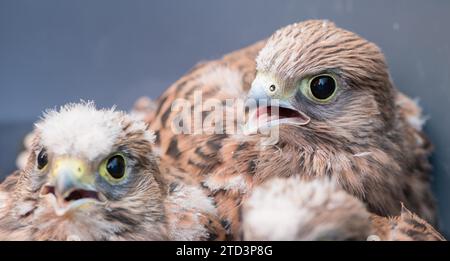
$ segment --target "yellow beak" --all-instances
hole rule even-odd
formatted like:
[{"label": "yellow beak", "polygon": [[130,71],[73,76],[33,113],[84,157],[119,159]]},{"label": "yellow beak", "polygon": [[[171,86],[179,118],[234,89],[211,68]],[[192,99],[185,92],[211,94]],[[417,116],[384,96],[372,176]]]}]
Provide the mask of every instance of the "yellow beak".
[{"label": "yellow beak", "polygon": [[98,194],[95,188],[95,178],[89,171],[86,163],[82,160],[74,158],[62,157],[64,158],[58,158],[54,160],[50,174],[49,181],[43,188],[40,194],[44,196],[52,193],[53,206],[57,215],[63,215],[70,210],[90,202],[99,202]]},{"label": "yellow beak", "polygon": [[283,89],[281,84],[275,78],[259,73],[253,82],[247,98],[246,106],[255,107],[254,112],[250,117],[248,124],[248,128],[251,130],[283,125],[295,125],[297,126],[306,125],[310,122],[311,118],[303,112],[297,109],[293,104],[295,104],[295,91],[291,91],[287,92]]}]

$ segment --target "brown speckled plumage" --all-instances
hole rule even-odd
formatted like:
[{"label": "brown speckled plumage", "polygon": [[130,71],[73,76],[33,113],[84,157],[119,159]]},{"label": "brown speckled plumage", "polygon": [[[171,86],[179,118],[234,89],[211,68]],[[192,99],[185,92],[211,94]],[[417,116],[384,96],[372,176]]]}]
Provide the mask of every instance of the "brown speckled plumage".
[{"label": "brown speckled plumage", "polygon": [[[190,181],[189,176],[172,167],[160,163],[153,150],[153,134],[143,122],[123,112],[97,110],[89,103],[85,104],[68,105],[59,112],[52,113],[42,120],[43,126],[35,131],[35,138],[29,153],[28,162],[24,169],[9,176],[0,186],[0,240],[205,240],[209,238],[224,239],[225,234],[219,223],[212,201],[199,188],[197,183]],[[97,192],[100,203],[91,203],[76,207],[62,214],[57,214],[51,199],[58,198],[57,183],[50,194],[46,188],[54,175],[62,176],[63,172],[53,173],[63,163],[56,163],[58,158],[67,159],[76,158],[86,162],[85,176],[75,184],[82,184],[88,183],[88,177],[93,177],[95,181],[90,190]],[[102,161],[115,153],[122,153],[127,162],[125,179],[117,184],[108,182],[99,174]],[[70,136],[73,140],[64,139],[54,146],[43,138],[42,131],[48,131],[48,118],[55,119],[56,127],[64,130],[58,134]],[[45,147],[49,160],[48,166],[41,170],[37,169],[37,155]],[[78,113],[88,117],[79,116],[76,123],[79,129],[64,127],[68,118],[73,118]],[[106,143],[112,140],[108,151],[97,150],[96,143],[101,147],[100,141]],[[89,115],[101,114],[97,119],[103,122],[90,122]],[[81,199],[69,199],[70,195],[63,197],[66,205]],[[91,132],[101,132],[98,140],[92,139]],[[96,150],[95,159],[88,160],[87,154]],[[71,143],[69,150],[62,153],[59,149]],[[104,124],[109,127],[103,132],[98,124]],[[82,144],[92,144],[83,150]],[[118,129],[117,133],[108,131],[112,129]],[[56,137],[49,137],[53,142]],[[177,183],[177,190],[172,187]]]},{"label": "brown speckled plumage", "polygon": [[326,178],[309,181],[303,181],[296,177],[289,178],[278,178],[272,179],[254,188],[249,198],[243,205],[242,231],[244,240],[323,240],[394,241],[439,241],[446,240],[434,228],[402,206],[401,215],[394,217],[382,217],[368,212],[364,204],[358,199],[342,190],[333,179]]},{"label": "brown speckled plumage", "polygon": [[[426,220],[434,224],[436,220],[434,203],[429,184],[430,165],[428,159],[431,148],[422,131],[409,121],[411,117],[421,118],[420,111],[416,104],[393,87],[383,55],[377,46],[355,34],[337,27],[331,22],[312,20],[288,26],[278,31],[268,39],[227,55],[219,60],[199,64],[169,88],[157,101],[157,111],[148,114],[148,121],[156,132],[156,141],[164,161],[188,173],[215,199],[224,228],[228,231],[229,239],[239,239],[240,206],[253,186],[275,176],[286,177],[295,175],[305,179],[312,179],[323,176],[333,176],[345,191],[363,201],[371,212],[383,216],[395,216],[401,214],[400,202]],[[199,90],[203,91],[203,99],[216,98],[223,101],[228,98],[245,98],[256,75],[256,67],[259,73],[268,73],[276,79],[282,93],[292,93],[299,79],[325,72],[334,73],[341,87],[333,102],[325,105],[313,104],[300,95],[296,95],[295,106],[311,117],[310,123],[303,126],[280,126],[280,142],[263,150],[255,147],[259,140],[259,135],[239,136],[230,134],[196,135],[174,135],[171,129],[171,123],[178,113],[171,111],[171,103],[178,98],[192,100],[194,91]],[[220,79],[222,75],[239,79],[231,82]]]},{"label": "brown speckled plumage", "polygon": [[400,216],[392,217],[382,217],[375,215],[371,215],[371,222],[375,232],[381,240],[390,241],[445,241],[445,238],[429,224],[424,220],[409,210],[402,204]]}]

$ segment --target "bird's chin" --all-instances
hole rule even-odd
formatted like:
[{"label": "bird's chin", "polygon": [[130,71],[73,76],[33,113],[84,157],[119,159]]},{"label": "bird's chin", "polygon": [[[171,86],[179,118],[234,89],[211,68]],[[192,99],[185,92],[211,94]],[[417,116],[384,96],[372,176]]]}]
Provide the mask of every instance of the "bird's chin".
[{"label": "bird's chin", "polygon": [[259,131],[269,130],[276,127],[287,126],[300,126],[308,124],[310,120],[309,117],[305,116],[304,114],[294,110],[282,107],[277,107],[277,113],[273,113],[273,107],[260,107],[251,113],[248,121],[245,126],[245,130],[247,134],[255,134]]},{"label": "bird's chin", "polygon": [[[92,208],[99,205],[104,205],[106,201],[99,199],[104,197],[99,194],[95,195],[94,192],[85,193],[85,197],[81,197],[74,199],[70,197],[73,193],[72,193],[67,197],[61,200],[53,193],[50,186],[50,189],[44,188],[40,195],[40,197],[44,198],[49,204],[53,209],[56,216],[63,216],[74,213],[78,212],[87,211]],[[45,193],[46,189],[49,192]],[[83,193],[80,194],[83,195]]]}]

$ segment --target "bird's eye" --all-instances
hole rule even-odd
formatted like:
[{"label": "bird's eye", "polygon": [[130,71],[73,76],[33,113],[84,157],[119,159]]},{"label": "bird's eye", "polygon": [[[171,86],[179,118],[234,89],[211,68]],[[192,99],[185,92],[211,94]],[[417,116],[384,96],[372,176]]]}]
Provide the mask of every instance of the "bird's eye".
[{"label": "bird's eye", "polygon": [[271,92],[275,92],[276,88],[277,87],[273,84],[269,86],[269,91]]},{"label": "bird's eye", "polygon": [[319,75],[314,77],[310,80],[305,94],[312,100],[321,103],[327,102],[333,98],[336,92],[337,88],[337,84],[335,79],[330,75],[325,74],[323,75]]},{"label": "bird's eye", "polygon": [[126,161],[123,155],[121,154],[114,154],[104,161],[101,166],[99,171],[101,175],[109,181],[116,182],[121,180],[124,178],[126,171]]},{"label": "bird's eye", "polygon": [[37,157],[37,167],[40,171],[41,170],[47,166],[48,162],[48,157],[47,153],[45,149],[42,149],[39,153]]}]

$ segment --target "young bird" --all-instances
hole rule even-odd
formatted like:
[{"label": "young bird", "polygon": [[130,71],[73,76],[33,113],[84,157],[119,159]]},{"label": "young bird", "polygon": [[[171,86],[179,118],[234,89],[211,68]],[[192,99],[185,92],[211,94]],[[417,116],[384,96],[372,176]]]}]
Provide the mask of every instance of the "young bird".
[{"label": "young bird", "polygon": [[402,206],[401,214],[396,217],[382,217],[369,213],[363,203],[340,188],[335,180],[326,178],[313,180],[309,182],[303,181],[297,177],[289,178],[274,178],[255,188],[247,201],[243,204],[242,217],[243,222],[242,229],[244,240],[304,240],[308,241],[315,240],[333,240],[406,241],[440,241],[445,240],[434,228]]},{"label": "young bird", "polygon": [[[427,220],[435,222],[434,204],[429,182],[429,164],[427,160],[428,151],[423,149],[424,140],[417,131],[421,126],[408,121],[396,105],[396,101],[404,99],[395,88],[390,78],[384,56],[377,46],[353,33],[342,29],[327,21],[308,21],[285,27],[273,34],[257,57],[257,74],[249,93],[249,97],[257,100],[264,99],[279,99],[280,119],[290,119],[288,123],[280,126],[280,140],[279,145],[283,147],[283,153],[276,159],[281,166],[285,166],[281,171],[290,172],[295,169],[307,176],[322,176],[327,175],[336,177],[342,187],[353,195],[367,203],[370,211],[380,215],[398,215],[400,211],[399,202],[404,202],[406,206]],[[297,154],[297,162],[311,163],[294,166],[290,158],[292,154]]]},{"label": "young bird", "polygon": [[211,200],[183,173],[171,167],[161,165],[153,150],[154,134],[143,121],[129,114],[111,109],[97,110],[93,103],[68,104],[58,111],[54,110],[48,111],[36,125],[33,141],[26,166],[9,177],[0,185],[0,240],[204,240],[211,237],[220,239],[220,225],[215,219],[215,210]]},{"label": "young bird", "polygon": [[[337,27],[331,21],[311,20],[288,26],[279,30],[266,40],[227,55],[219,60],[199,64],[169,88],[157,101],[157,111],[148,114],[147,120],[156,132],[156,143],[160,146],[162,158],[193,176],[215,200],[224,226],[227,230],[229,239],[238,239],[240,228],[239,207],[253,187],[275,176],[301,176],[304,180],[327,176],[334,177],[345,191],[367,204],[369,211],[381,216],[396,216],[400,214],[400,202],[426,220],[435,224],[435,206],[429,183],[430,165],[428,159],[432,147],[421,130],[422,121],[419,107],[410,99],[399,92],[391,82],[383,54],[377,46],[353,33]],[[173,127],[181,112],[171,109],[175,100],[182,98],[196,105],[196,91],[202,91],[203,105],[210,98],[218,99],[228,109],[235,110],[224,102],[228,99],[251,98],[258,101],[279,99],[279,118],[275,115],[266,115],[272,111],[261,107],[258,120],[271,119],[266,122],[268,126],[279,127],[279,139],[276,144],[260,148],[261,135],[244,136],[229,132],[221,133],[174,134]],[[211,108],[205,106],[199,108],[204,120],[212,113]],[[224,130],[230,127],[224,122]]]}]

